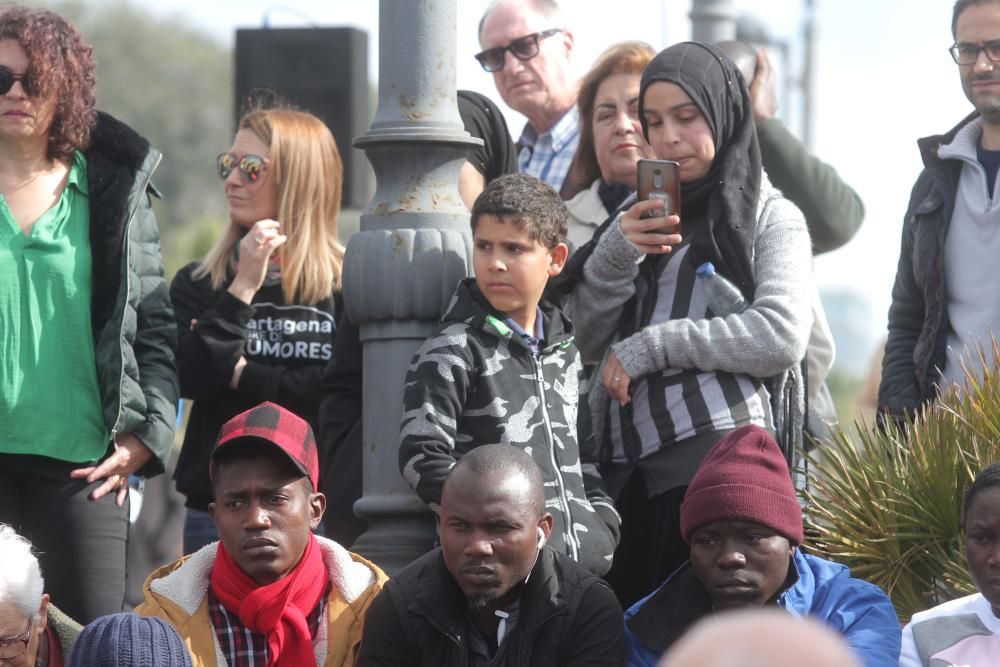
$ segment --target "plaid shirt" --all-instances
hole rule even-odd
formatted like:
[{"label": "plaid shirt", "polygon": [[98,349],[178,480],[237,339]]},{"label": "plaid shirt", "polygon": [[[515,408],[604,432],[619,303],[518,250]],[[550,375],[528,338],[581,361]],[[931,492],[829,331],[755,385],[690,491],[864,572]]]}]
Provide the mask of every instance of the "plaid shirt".
[{"label": "plaid shirt", "polygon": [[562,189],[578,146],[579,136],[579,116],[575,105],[546,133],[539,137],[530,124],[526,124],[517,144],[519,150],[518,159],[520,171],[549,184],[558,192]]},{"label": "plaid shirt", "polygon": [[[212,625],[226,660],[231,667],[265,667],[268,663],[268,650],[266,637],[251,631],[240,622],[239,618],[224,607],[209,587],[208,594],[208,610]],[[306,618],[311,637],[316,640],[320,619],[324,618],[330,587],[329,583],[318,604]]]}]

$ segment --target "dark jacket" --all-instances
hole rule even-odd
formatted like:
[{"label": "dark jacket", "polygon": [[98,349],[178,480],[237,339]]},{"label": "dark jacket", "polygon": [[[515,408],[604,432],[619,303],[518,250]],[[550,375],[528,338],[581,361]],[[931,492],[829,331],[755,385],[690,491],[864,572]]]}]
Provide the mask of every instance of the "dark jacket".
[{"label": "dark jacket", "polygon": [[805,217],[812,242],[812,252],[816,255],[834,250],[846,244],[856,233],[864,219],[864,206],[858,194],[840,178],[835,169],[811,154],[806,146],[799,140],[777,119],[766,119],[756,124],[763,165],[772,184],[801,209]]},{"label": "dark jacket", "polygon": [[[187,506],[205,511],[212,497],[208,468],[211,452],[223,424],[233,417],[265,401],[275,402],[299,415],[317,429],[320,378],[324,367],[331,357],[337,328],[336,317],[342,311],[339,292],[313,305],[285,304],[281,284],[264,285],[255,295],[250,305],[244,303],[227,291],[232,278],[217,289],[212,287],[210,276],[195,279],[193,274],[200,262],[194,262],[179,270],[171,285],[170,293],[175,309],[179,334],[178,359],[181,392],[184,398],[194,399],[175,476],[178,490],[187,496]],[[234,368],[241,355],[247,359],[237,390],[228,387]],[[320,461],[323,466],[325,456],[320,451]]]},{"label": "dark jacket", "polygon": [[879,412],[899,419],[935,397],[935,385],[945,364],[949,327],[945,281],[944,246],[954,207],[962,166],[959,160],[941,160],[937,154],[938,148],[951,142],[958,131],[979,115],[974,112],[945,135],[936,135],[919,140],[918,145],[925,166],[912,190],[903,225],[901,249],[888,318],[888,332],[878,396]]},{"label": "dark jacket", "polygon": [[[837,563],[804,553],[797,548],[791,560],[794,571],[794,581],[778,597],[777,606],[796,616],[809,616],[825,624],[844,639],[853,649],[865,667],[898,667],[901,643],[901,629],[892,603],[883,591],[871,583],[851,577],[849,569]],[[661,587],[629,609],[625,615],[629,667],[654,667],[662,654],[694,624],[712,613],[712,600],[688,563],[677,570]]]},{"label": "dark jacket", "polygon": [[[608,586],[562,554],[547,547],[542,550],[521,595],[519,620],[491,664],[525,667],[564,665],[576,667],[624,665],[623,627],[620,606]],[[471,663],[468,630],[470,619],[465,598],[446,568],[441,550],[437,549],[421,557],[393,577],[368,609],[358,663],[359,667],[425,666],[430,667],[463,667]]]},{"label": "dark jacket", "polygon": [[155,455],[138,473],[148,476],[162,473],[173,440],[178,396],[177,372],[175,363],[176,329],[160,254],[158,230],[149,195],[157,193],[149,181],[162,156],[142,136],[108,114],[99,113],[90,148],[86,151],[90,216],[90,242],[93,262],[92,323],[99,388],[106,427],[113,434],[134,433]]},{"label": "dark jacket", "polygon": [[500,442],[528,450],[542,471],[546,493],[546,507],[553,514],[554,522],[550,543],[598,575],[607,572],[617,540],[619,518],[605,490],[596,465],[596,452],[578,447],[576,432],[579,375],[582,371],[579,354],[574,344],[572,326],[559,309],[542,302],[545,342],[537,359],[525,341],[504,323],[505,315],[493,312],[472,278],[462,281],[443,319],[440,331],[426,340],[414,356],[405,381],[399,452],[400,470],[420,498],[434,509],[439,505],[444,481],[457,458],[477,446]]},{"label": "dark jacket", "polygon": [[358,327],[345,312],[340,321],[331,359],[322,373],[319,412],[319,429],[316,434],[320,451],[325,455],[320,461],[320,486],[327,499],[327,509],[324,515],[324,534],[342,545],[349,546],[367,529],[367,522],[354,514],[353,505],[362,496],[363,376],[363,350]]}]

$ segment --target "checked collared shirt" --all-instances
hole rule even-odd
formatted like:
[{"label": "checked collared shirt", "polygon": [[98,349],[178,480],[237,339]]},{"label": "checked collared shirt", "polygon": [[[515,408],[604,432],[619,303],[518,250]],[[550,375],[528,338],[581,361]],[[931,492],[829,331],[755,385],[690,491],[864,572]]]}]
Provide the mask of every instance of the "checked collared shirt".
[{"label": "checked collared shirt", "polygon": [[519,168],[521,172],[533,176],[550,185],[559,193],[567,176],[579,142],[579,118],[577,109],[574,105],[546,134],[538,136],[530,124],[526,125],[517,143]]}]

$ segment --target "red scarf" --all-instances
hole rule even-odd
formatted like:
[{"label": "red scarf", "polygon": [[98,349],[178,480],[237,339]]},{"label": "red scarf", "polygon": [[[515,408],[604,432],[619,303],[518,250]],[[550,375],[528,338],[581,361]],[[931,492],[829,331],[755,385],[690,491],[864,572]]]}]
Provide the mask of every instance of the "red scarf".
[{"label": "red scarf", "polygon": [[293,570],[279,581],[263,586],[258,585],[235,561],[220,542],[215,563],[211,575],[212,592],[230,612],[238,615],[241,622],[253,632],[265,636],[268,644],[268,667],[299,667],[316,663],[306,618],[319,602],[328,582],[328,575],[317,540],[310,534],[303,556]]}]

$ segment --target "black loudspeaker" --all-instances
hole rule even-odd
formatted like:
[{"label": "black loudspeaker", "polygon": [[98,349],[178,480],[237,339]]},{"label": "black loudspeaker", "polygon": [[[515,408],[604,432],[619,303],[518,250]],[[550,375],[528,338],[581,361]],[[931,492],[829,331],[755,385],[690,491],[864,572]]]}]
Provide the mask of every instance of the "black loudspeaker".
[{"label": "black loudspeaker", "polygon": [[370,203],[369,168],[364,152],[352,147],[352,139],[367,132],[371,119],[367,58],[368,36],[366,32],[353,28],[284,28],[240,29],[236,30],[235,105],[237,121],[251,97],[272,91],[279,99],[314,114],[325,122],[334,136],[344,165],[344,176],[342,206],[362,209]]}]

